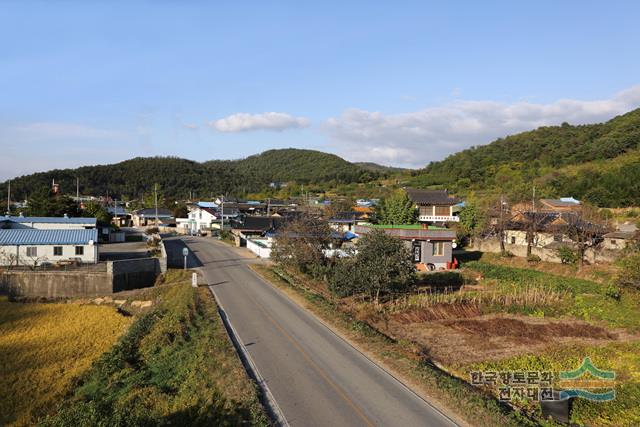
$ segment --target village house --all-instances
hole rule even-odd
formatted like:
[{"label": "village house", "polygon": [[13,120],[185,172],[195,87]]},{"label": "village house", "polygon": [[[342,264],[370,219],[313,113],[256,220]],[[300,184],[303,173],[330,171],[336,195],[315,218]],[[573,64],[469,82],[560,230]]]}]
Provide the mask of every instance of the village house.
[{"label": "village house", "polygon": [[354,211],[344,212],[338,212],[332,216],[327,220],[329,224],[334,230],[342,232],[353,232],[356,225],[361,225],[370,222],[372,215],[366,212],[358,211],[357,212],[354,207]]},{"label": "village house", "polygon": [[588,242],[588,246],[594,246],[601,242],[604,235],[607,231],[604,227],[581,219],[576,212],[569,211],[563,212],[555,212],[543,211],[533,212],[517,212],[507,223],[504,230],[505,246],[517,246],[526,247],[529,243],[529,236],[532,236],[532,247],[555,250],[562,246],[573,247],[576,243],[569,234],[581,234]]},{"label": "village house", "polygon": [[6,215],[0,218],[0,229],[41,229],[39,230],[56,229],[64,230],[71,229],[92,229],[97,227],[97,218],[71,217],[66,216],[60,217],[46,217],[12,216]]},{"label": "village house", "polygon": [[194,205],[190,205],[187,218],[176,218],[177,227],[180,232],[193,235],[211,230],[212,224],[216,221],[220,221],[218,211],[212,207],[202,207],[198,204]]},{"label": "village house", "polygon": [[267,232],[272,232],[281,227],[288,220],[280,216],[245,216],[232,221],[232,233],[235,237],[236,246],[247,246],[247,240],[263,237]]},{"label": "village house", "polygon": [[610,250],[623,250],[629,247],[636,246],[640,244],[640,231],[624,231],[618,230],[603,235],[603,248]]},{"label": "village house", "polygon": [[77,263],[88,263],[95,264],[98,260],[98,229],[84,229],[78,228],[54,229],[17,228],[19,229],[0,229],[0,265],[23,265],[36,266],[44,264],[60,264],[72,262]]},{"label": "village house", "polygon": [[419,270],[434,270],[451,268],[454,261],[453,256],[453,249],[457,246],[456,239],[456,231],[437,227],[426,227],[420,224],[395,226],[387,225],[356,225],[355,230],[356,234],[363,235],[371,232],[379,228],[389,235],[400,239],[404,241],[406,246],[411,252],[412,259]]},{"label": "village house", "polygon": [[462,202],[457,198],[453,197],[448,194],[447,190],[427,190],[407,188],[406,192],[411,201],[415,204],[418,211],[418,221],[427,224],[438,224],[443,225],[449,222],[459,222],[458,211],[457,206]]},{"label": "village house", "polygon": [[[143,208],[145,209],[140,209],[132,213],[132,222],[135,227],[158,226],[166,225],[174,222],[173,213],[169,209],[163,208],[157,208],[157,218],[156,215],[156,208]],[[156,222],[156,217],[158,221]]]}]

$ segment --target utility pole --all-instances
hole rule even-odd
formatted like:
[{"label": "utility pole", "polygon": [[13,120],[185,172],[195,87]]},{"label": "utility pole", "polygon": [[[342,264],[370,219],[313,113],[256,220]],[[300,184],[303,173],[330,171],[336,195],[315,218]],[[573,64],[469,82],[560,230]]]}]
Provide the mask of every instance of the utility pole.
[{"label": "utility pole", "polygon": [[76,201],[79,205],[80,202],[79,195],[79,177],[76,177]]},{"label": "utility pole", "polygon": [[504,234],[504,221],[503,217],[504,209],[504,197],[501,193],[500,202],[500,221],[499,228],[500,226],[499,232],[500,240],[501,254],[504,254],[506,252],[504,238],[505,238]]},{"label": "utility pole", "polygon": [[10,195],[11,191],[11,182],[9,179],[8,183],[8,187],[7,204],[7,215],[10,215],[11,197]]},{"label": "utility pole", "polygon": [[221,231],[220,238],[222,238],[222,233],[224,230],[224,195],[222,195],[221,198]]},{"label": "utility pole", "polygon": [[532,252],[532,247],[534,243],[537,226],[536,222],[537,222],[536,208],[535,197],[536,191],[535,186],[533,186],[532,197],[532,216],[530,222],[530,230],[528,234],[527,245],[527,257],[531,256]]},{"label": "utility pole", "polygon": [[156,227],[160,226],[159,225],[158,212],[158,207],[157,188],[157,184],[154,184],[154,190],[155,208],[155,219]]}]

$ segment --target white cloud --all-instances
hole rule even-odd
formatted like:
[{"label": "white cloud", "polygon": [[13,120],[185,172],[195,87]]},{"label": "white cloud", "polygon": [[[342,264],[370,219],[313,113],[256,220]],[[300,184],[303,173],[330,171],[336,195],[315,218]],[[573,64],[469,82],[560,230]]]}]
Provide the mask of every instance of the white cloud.
[{"label": "white cloud", "polygon": [[287,113],[271,112],[268,112],[259,114],[237,113],[221,119],[209,122],[209,126],[221,132],[233,133],[259,130],[282,131],[289,129],[306,127],[309,126],[309,119],[302,117],[294,117]]},{"label": "white cloud", "polygon": [[489,143],[496,138],[546,125],[558,125],[564,122],[579,124],[602,122],[640,106],[640,86],[634,86],[607,99],[590,101],[563,99],[545,104],[520,101],[513,103],[462,100],[413,112],[394,114],[386,114],[354,108],[344,111],[340,117],[328,119],[324,128],[335,142],[340,144],[341,154],[353,161],[370,161],[414,167],[422,167],[432,160],[440,160],[447,155],[474,145]]},{"label": "white cloud", "polygon": [[198,124],[192,123],[183,123],[183,125],[182,126],[187,129],[194,130],[198,129],[199,128]]}]

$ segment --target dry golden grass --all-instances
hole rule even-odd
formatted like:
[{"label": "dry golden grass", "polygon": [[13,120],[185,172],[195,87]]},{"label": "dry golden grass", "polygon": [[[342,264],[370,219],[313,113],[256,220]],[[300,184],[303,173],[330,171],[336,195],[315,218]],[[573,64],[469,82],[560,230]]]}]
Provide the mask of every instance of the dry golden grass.
[{"label": "dry golden grass", "polygon": [[31,425],[39,417],[54,410],[65,394],[72,388],[73,380],[90,367],[91,363],[103,353],[110,349],[120,335],[125,332],[132,320],[119,314],[113,307],[73,304],[12,303],[0,295],[0,425]]}]

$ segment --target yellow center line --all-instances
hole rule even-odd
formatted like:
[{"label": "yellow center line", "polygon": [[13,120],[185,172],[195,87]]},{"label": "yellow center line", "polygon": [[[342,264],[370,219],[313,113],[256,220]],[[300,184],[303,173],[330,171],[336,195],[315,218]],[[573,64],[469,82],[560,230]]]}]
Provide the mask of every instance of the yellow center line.
[{"label": "yellow center line", "polygon": [[365,423],[368,426],[372,427],[376,426],[353,401],[349,398],[344,390],[330,378],[326,372],[316,363],[292,335],[291,335],[260,305],[256,302],[253,298],[249,297],[258,308],[268,319],[298,350],[309,364],[336,392],[354,411]]}]

